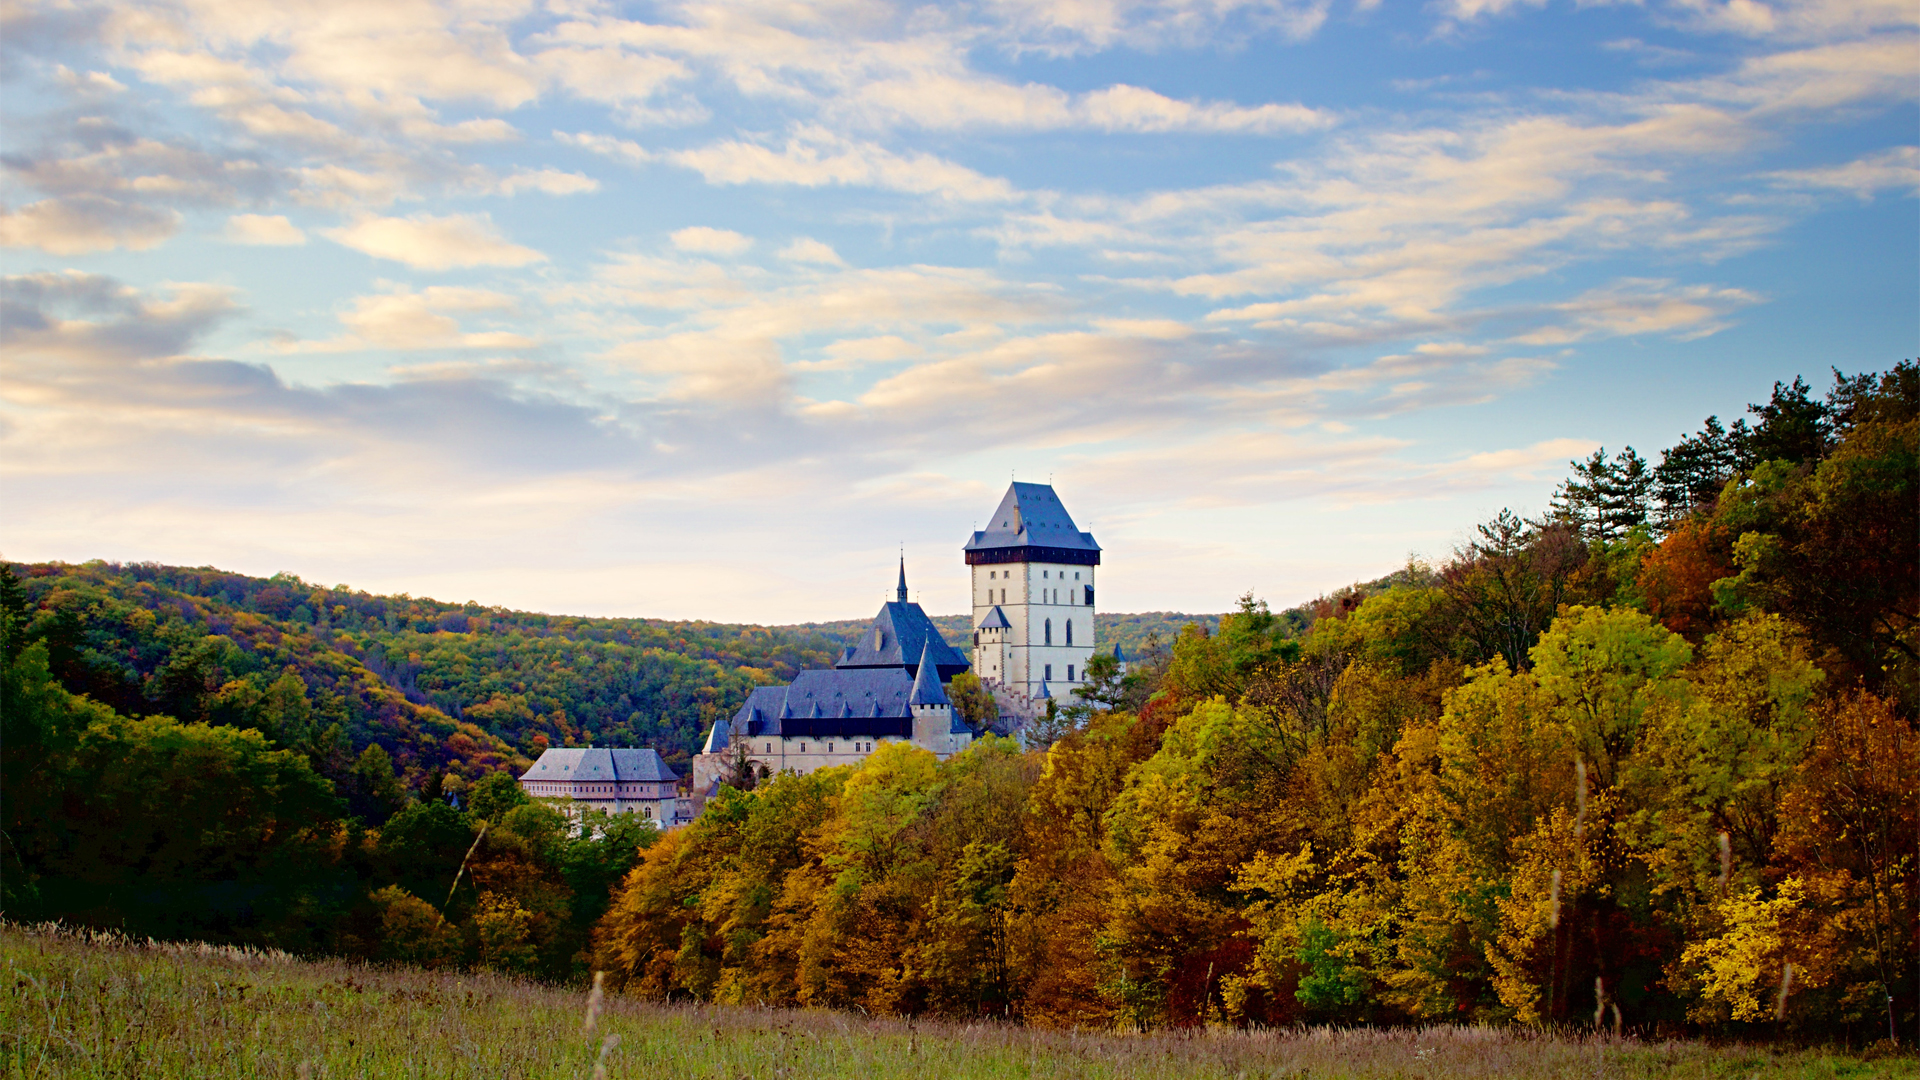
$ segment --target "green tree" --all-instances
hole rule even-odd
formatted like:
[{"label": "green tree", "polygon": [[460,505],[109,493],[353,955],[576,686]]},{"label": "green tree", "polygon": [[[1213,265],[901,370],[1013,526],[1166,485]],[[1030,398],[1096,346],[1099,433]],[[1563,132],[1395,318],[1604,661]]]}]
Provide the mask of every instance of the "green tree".
[{"label": "green tree", "polygon": [[959,712],[967,724],[977,732],[983,731],[999,717],[999,708],[997,703],[973,672],[963,672],[954,676],[946,690],[954,708]]},{"label": "green tree", "polygon": [[511,772],[494,772],[486,775],[473,785],[466,797],[466,809],[471,815],[487,821],[499,821],[507,811],[527,804],[531,801]]},{"label": "green tree", "polygon": [[351,804],[353,811],[371,824],[379,826],[407,803],[406,795],[394,770],[391,756],[379,743],[369,743],[359,756],[353,768],[354,788]]}]

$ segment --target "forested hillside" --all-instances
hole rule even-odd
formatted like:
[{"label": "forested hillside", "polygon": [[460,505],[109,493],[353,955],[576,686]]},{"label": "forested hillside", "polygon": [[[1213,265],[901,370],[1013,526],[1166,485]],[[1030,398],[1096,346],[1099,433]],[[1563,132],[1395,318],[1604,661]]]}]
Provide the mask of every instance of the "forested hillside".
[{"label": "forested hillside", "polygon": [[261,579],[207,569],[97,563],[15,565],[25,605],[23,639],[46,643],[51,669],[64,686],[131,716],[155,714],[264,731],[283,744],[308,750],[325,769],[376,741],[409,773],[415,789],[435,767],[475,780],[489,770],[526,760],[548,745],[587,741],[654,746],[682,765],[713,718],[735,709],[749,689],[831,661],[842,642],[822,634],[723,624],[552,616],[310,585],[290,575]]},{"label": "forested hillside", "polygon": [[[470,783],[492,770],[523,764],[547,746],[589,742],[653,746],[682,770],[716,717],[732,714],[753,686],[790,680],[802,668],[827,666],[867,619],[774,627],[696,622],[556,616],[311,585],[292,575],[258,578],[203,568],[93,562],[84,564],[11,564],[20,581],[22,640],[45,642],[52,672],[63,686],[130,716],[158,715],[262,731],[284,746],[301,748],[336,782],[348,782],[352,762],[369,743],[381,744],[416,791],[437,768]],[[1135,654],[1152,638],[1168,643],[1188,621],[1211,629],[1219,616],[1100,615],[1103,645],[1117,637]],[[970,620],[962,614],[934,619],[952,642],[968,641]]]},{"label": "forested hillside", "polygon": [[575,832],[499,770],[552,739],[685,739],[752,685],[828,659],[840,643],[823,632],[539,616],[160,567],[0,566],[0,903],[8,915],[431,965],[477,966],[564,979],[603,966],[631,993],[1090,1026],[1488,1021],[1873,1038],[1915,1035],[1920,924],[1920,565],[1920,368],[1909,361],[1879,375],[1837,379],[1824,398],[1797,381],[1730,426],[1713,419],[1652,462],[1630,449],[1578,462],[1541,519],[1502,513],[1453,554],[1279,613],[1249,595],[1216,626],[1185,629],[1122,674],[1090,664],[1094,685],[1025,744],[989,738],[945,763],[908,745],[886,746],[865,763],[721,792],[693,826],[661,837],[630,819]]},{"label": "forested hillside", "polygon": [[1851,1039],[1914,1039],[1920,934],[1919,635],[1920,370],[1909,362],[1882,376],[1840,379],[1823,401],[1797,382],[1730,428],[1713,420],[1651,464],[1632,449],[1579,462],[1542,520],[1500,514],[1451,557],[1280,615],[1248,596],[1213,635],[1194,628],[1123,679],[1108,668],[1045,751],[990,739],[944,763],[910,746],[886,746],[862,766],[777,777],[750,792],[725,791],[698,822],[656,844],[622,888],[599,932],[600,958],[629,990],[649,995],[863,1009],[871,1013],[1015,1016],[1033,1024],[1087,1026],[1488,1021]]}]

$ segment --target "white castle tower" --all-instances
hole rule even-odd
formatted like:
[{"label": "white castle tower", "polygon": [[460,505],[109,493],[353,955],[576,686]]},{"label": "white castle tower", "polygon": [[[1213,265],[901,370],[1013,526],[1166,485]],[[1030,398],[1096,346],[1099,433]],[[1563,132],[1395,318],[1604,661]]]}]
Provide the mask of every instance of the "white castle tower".
[{"label": "white castle tower", "polygon": [[984,682],[1032,699],[1065,698],[1085,680],[1085,664],[1095,649],[1095,575],[1102,551],[1090,533],[1079,531],[1050,485],[1014,482],[984,530],[975,532],[963,550],[971,573],[973,605],[973,670]]}]

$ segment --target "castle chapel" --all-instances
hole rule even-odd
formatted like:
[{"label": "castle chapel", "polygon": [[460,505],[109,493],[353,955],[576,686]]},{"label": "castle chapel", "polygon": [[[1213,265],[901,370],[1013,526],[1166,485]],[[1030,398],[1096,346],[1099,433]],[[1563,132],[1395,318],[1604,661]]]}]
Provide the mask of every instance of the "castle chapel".
[{"label": "castle chapel", "polygon": [[693,763],[693,791],[704,794],[744,756],[756,771],[808,773],[818,768],[859,762],[884,741],[911,741],[943,759],[969,746],[975,733],[952,706],[944,685],[971,668],[996,699],[1003,717],[1015,727],[1044,707],[1044,700],[1079,686],[1094,645],[1095,570],[1101,553],[1091,534],[1079,531],[1049,485],[1013,483],[984,530],[974,532],[963,550],[973,580],[972,661],[948,644],[918,603],[909,601],[903,560],[896,594],[828,669],[803,671],[789,685],[756,688],[732,719],[716,722]]}]

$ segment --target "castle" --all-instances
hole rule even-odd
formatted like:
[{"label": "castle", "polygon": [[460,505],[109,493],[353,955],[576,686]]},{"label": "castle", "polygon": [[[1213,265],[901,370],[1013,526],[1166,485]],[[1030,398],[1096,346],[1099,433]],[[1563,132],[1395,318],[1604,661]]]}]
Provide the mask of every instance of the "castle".
[{"label": "castle", "polygon": [[732,719],[715,722],[692,766],[693,792],[703,795],[741,764],[766,775],[856,763],[884,742],[912,742],[944,759],[968,746],[976,734],[953,707],[944,685],[971,668],[994,697],[1007,726],[1015,728],[1044,708],[1046,699],[1079,686],[1094,648],[1095,571],[1101,550],[1090,534],[1078,530],[1050,485],[1013,483],[984,530],[974,532],[962,550],[972,575],[972,662],[948,644],[918,604],[909,601],[903,559],[896,594],[829,669],[802,671],[789,685],[756,688]]}]

